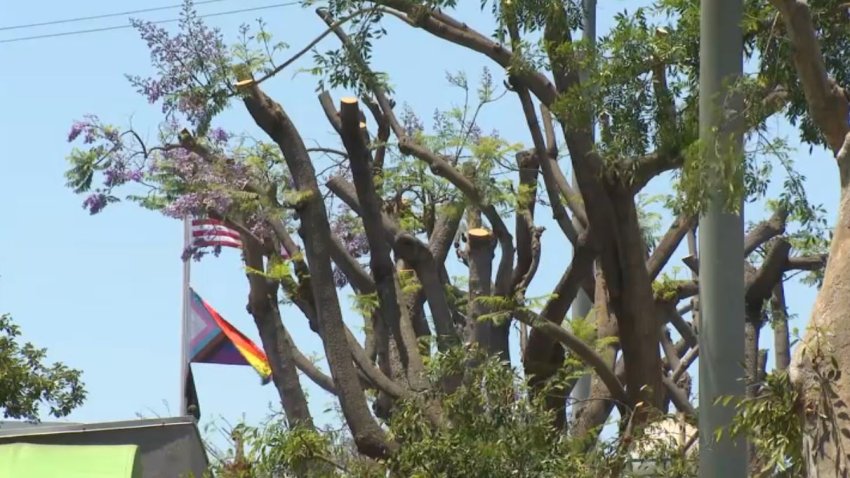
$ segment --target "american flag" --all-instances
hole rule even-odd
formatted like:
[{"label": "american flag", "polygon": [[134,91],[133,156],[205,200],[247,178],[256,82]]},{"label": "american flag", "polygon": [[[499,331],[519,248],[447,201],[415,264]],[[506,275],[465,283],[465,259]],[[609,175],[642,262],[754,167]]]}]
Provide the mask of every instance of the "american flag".
[{"label": "american flag", "polygon": [[242,247],[240,236],[238,232],[226,226],[222,221],[211,219],[199,219],[193,218],[191,221],[192,244],[197,247],[204,247],[217,246],[238,248]]}]

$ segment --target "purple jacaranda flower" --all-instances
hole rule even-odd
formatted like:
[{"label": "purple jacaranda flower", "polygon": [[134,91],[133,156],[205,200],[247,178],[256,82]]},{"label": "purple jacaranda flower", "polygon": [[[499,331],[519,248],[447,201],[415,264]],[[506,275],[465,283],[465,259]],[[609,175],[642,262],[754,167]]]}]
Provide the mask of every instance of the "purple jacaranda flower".
[{"label": "purple jacaranda flower", "polygon": [[156,73],[154,77],[144,78],[137,76],[127,76],[132,85],[152,103],[162,102],[162,111],[168,116],[180,112],[194,127],[207,122],[211,117],[226,101],[226,91],[229,78],[229,53],[220,31],[204,24],[189,2],[185,3],[180,16],[179,33],[172,35],[164,28],[152,22],[132,19],[131,24],[139,33],[149,48],[154,69]]},{"label": "purple jacaranda flower", "polygon": [[91,144],[95,142],[96,138],[96,133],[95,128],[91,127],[86,127],[88,128],[84,128],[84,143],[87,144]]},{"label": "purple jacaranda flower", "polygon": [[123,179],[123,173],[119,170],[115,168],[108,168],[103,172],[104,176],[104,185],[108,187],[113,187],[120,184],[124,182]]},{"label": "purple jacaranda flower", "polygon": [[216,127],[211,129],[209,133],[209,137],[216,143],[226,143],[229,139],[229,135],[226,131],[221,128]]},{"label": "purple jacaranda flower", "polygon": [[339,213],[332,219],[330,224],[332,233],[336,235],[342,242],[349,254],[356,258],[363,257],[369,253],[369,248],[368,241],[365,234],[361,229],[356,221],[348,210],[343,207],[343,212]]},{"label": "purple jacaranda flower", "polygon": [[79,121],[74,121],[72,125],[71,129],[68,135],[67,141],[72,142],[82,133],[86,123]]},{"label": "purple jacaranda flower", "polygon": [[108,201],[106,195],[98,192],[91,195],[86,198],[82,206],[89,211],[93,215],[98,213],[102,211],[106,205]]},{"label": "purple jacaranda flower", "polygon": [[347,279],[343,272],[335,266],[333,268],[333,273],[334,283],[337,288],[341,288],[345,287],[348,283]]}]

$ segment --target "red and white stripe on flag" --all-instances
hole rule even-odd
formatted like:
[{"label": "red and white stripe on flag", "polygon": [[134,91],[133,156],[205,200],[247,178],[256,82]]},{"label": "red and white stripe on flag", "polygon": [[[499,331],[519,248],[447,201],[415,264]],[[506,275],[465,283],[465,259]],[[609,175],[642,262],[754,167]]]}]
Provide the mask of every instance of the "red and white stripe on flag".
[{"label": "red and white stripe on flag", "polygon": [[191,222],[192,238],[193,245],[197,247],[206,247],[217,246],[238,248],[242,247],[240,236],[238,232],[224,225],[222,221],[211,219],[195,219],[193,218]]}]

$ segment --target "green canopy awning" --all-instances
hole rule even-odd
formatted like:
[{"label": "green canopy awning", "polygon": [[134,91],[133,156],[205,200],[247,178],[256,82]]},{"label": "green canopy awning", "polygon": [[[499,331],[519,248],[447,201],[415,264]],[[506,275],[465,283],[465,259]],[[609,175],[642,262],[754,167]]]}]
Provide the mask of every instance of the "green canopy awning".
[{"label": "green canopy awning", "polygon": [[16,443],[17,444],[0,445],[0,477],[33,478],[141,478],[141,462],[137,445],[43,445]]}]

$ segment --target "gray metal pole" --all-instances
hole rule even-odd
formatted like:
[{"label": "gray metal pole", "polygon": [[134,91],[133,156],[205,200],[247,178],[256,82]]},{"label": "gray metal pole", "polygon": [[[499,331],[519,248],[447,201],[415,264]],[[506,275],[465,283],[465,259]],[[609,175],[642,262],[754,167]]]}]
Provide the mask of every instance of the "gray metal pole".
[{"label": "gray metal pole", "polygon": [[[735,412],[733,407],[714,405],[715,398],[725,395],[741,396],[745,393],[744,374],[744,294],[743,201],[740,215],[729,213],[724,204],[726,199],[720,192],[728,188],[713,187],[714,194],[707,210],[699,220],[699,266],[701,318],[699,333],[699,474],[700,478],[743,478],[747,476],[747,449],[743,440],[732,441],[727,438],[715,442],[715,431],[730,424]],[[734,160],[742,160],[742,129],[727,117],[730,111],[740,111],[740,95],[728,95],[728,84],[741,77],[743,67],[742,36],[742,0],[702,0],[700,16],[700,80],[699,119],[700,139],[705,151],[702,161],[711,162],[721,161],[720,155],[734,154]]]},{"label": "gray metal pole", "polygon": [[[593,49],[596,45],[596,6],[597,0],[583,0],[583,13],[584,17],[583,34],[583,38],[589,47]],[[580,377],[575,386],[572,393],[572,397],[577,405],[573,407],[573,417],[584,401],[588,399],[590,394],[591,376],[588,374]],[[572,313],[573,317],[587,317],[593,305],[592,301],[583,290],[580,289],[572,305]],[[576,183],[575,176],[572,183]],[[591,119],[591,127],[594,123]],[[586,74],[582,76],[586,79]]]}]

